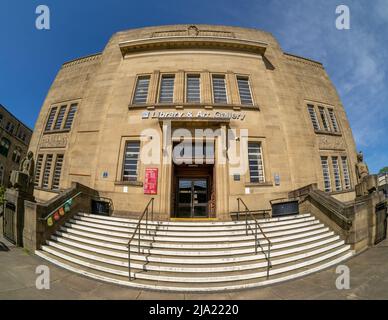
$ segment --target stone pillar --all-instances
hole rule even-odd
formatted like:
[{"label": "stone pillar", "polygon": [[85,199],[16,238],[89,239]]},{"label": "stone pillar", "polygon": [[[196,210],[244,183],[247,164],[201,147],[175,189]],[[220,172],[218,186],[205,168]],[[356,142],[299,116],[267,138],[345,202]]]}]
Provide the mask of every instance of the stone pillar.
[{"label": "stone pillar", "polygon": [[[215,173],[216,181],[213,182],[216,184],[215,190],[216,194],[216,217],[221,220],[231,220],[229,212],[229,178],[228,161],[226,156],[227,150],[227,130],[226,125],[221,125],[221,136],[216,137],[215,146],[215,156],[216,156],[214,169]],[[220,155],[221,151],[223,154],[224,160],[220,159]]]},{"label": "stone pillar", "polygon": [[212,93],[211,89],[212,87],[211,80],[211,76],[209,72],[204,72],[202,73],[201,74],[201,103],[206,104],[212,104]]},{"label": "stone pillar", "polygon": [[226,81],[227,85],[227,91],[230,101],[233,105],[240,105],[240,100],[239,96],[238,87],[237,81],[235,75],[232,71],[227,71]]},{"label": "stone pillar", "polygon": [[160,181],[164,182],[160,185],[160,202],[159,219],[164,220],[168,220],[171,216],[171,210],[172,182],[172,152],[171,129],[171,121],[164,121],[162,127],[163,138],[162,145],[162,155],[161,172]]},{"label": "stone pillar", "polygon": [[157,102],[158,88],[160,73],[159,71],[154,71],[151,76],[150,81],[148,93],[148,97],[147,102],[149,104],[154,104]]},{"label": "stone pillar", "polygon": [[185,75],[184,71],[179,70],[175,77],[174,94],[174,103],[181,104],[185,103],[184,102],[185,82]]}]

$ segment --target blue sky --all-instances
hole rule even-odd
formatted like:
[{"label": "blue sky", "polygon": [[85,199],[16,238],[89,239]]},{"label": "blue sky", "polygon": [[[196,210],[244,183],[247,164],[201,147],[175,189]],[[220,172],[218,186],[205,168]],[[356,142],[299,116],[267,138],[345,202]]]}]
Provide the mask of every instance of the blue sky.
[{"label": "blue sky", "polygon": [[[156,1],[92,0],[0,0],[0,102],[25,123],[33,128],[42,103],[57,72],[63,62],[82,56],[102,51],[113,32],[143,26],[182,23],[203,23],[232,25],[262,29],[271,32],[279,41],[284,51],[303,56],[322,62],[338,91],[348,115],[358,149],[363,151],[372,173],[388,165],[388,36],[388,0],[357,0],[353,1],[321,0],[286,0],[226,1],[214,0],[178,1],[160,0]],[[35,8],[42,3],[50,7],[51,13],[51,31],[40,31],[35,28]],[[343,3],[350,8],[351,29],[339,31],[335,27],[335,8]]]}]

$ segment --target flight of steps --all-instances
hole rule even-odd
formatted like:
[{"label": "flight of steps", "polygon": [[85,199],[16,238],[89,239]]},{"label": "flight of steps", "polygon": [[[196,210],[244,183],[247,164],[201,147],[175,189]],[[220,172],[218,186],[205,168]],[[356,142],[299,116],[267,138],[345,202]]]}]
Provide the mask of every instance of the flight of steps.
[{"label": "flight of steps", "polygon": [[[41,249],[36,251],[37,255],[61,267],[80,274],[104,281],[132,287],[169,291],[194,292],[209,292],[249,288],[271,284],[300,277],[337,264],[353,255],[353,251],[332,231],[310,214],[305,214],[259,220],[260,224],[272,243],[271,252],[272,269],[267,279],[267,242],[259,232],[258,238],[261,247],[255,255],[254,236],[251,230],[246,234],[245,221],[221,222],[150,222],[147,234],[143,223],[141,230],[140,253],[138,253],[137,234],[131,246],[131,268],[133,280],[128,280],[128,254],[127,243],[135,228],[138,220],[115,217],[100,216],[83,213],[79,213],[59,230]],[[249,221],[253,229],[253,221]]]}]

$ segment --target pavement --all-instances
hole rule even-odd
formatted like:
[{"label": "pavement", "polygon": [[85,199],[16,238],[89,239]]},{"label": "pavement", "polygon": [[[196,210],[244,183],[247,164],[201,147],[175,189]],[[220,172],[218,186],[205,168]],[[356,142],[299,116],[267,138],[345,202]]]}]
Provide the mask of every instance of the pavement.
[{"label": "pavement", "polygon": [[[79,275],[58,267],[20,248],[15,247],[0,236],[0,300],[45,300],[49,299],[60,300],[77,300],[81,299],[96,300],[181,300],[313,300],[350,300],[378,299],[388,300],[388,239],[377,245],[343,263],[350,268],[350,289],[338,290],[335,283],[338,276],[335,267],[298,279],[267,287],[240,291],[210,294],[200,294],[170,293],[133,289],[112,284],[101,282]],[[40,265],[47,265],[50,270],[50,289],[37,290],[35,283],[37,276],[36,267]]]}]

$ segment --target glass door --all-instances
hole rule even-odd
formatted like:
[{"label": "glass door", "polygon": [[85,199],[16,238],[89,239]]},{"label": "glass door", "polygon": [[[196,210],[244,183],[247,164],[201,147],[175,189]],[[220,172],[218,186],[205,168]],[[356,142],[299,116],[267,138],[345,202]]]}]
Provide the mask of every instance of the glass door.
[{"label": "glass door", "polygon": [[177,194],[176,217],[183,218],[208,218],[208,202],[209,198],[208,193],[208,180],[205,178],[197,178],[193,179],[183,178],[178,178]]}]

